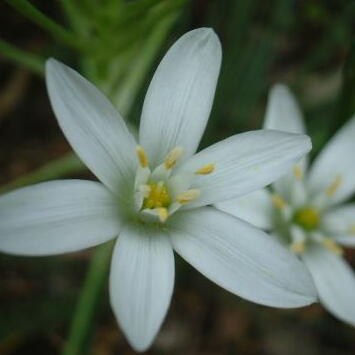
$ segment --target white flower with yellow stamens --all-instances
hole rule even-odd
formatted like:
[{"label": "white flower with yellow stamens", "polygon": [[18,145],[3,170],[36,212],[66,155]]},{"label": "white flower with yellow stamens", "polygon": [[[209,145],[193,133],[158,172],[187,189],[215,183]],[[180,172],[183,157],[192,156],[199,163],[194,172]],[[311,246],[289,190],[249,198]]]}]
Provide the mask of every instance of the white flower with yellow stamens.
[{"label": "white flower with yellow stamens", "polygon": [[[331,139],[310,168],[306,158],[292,168],[288,175],[275,182],[272,186],[273,194],[265,189],[254,192],[239,199],[235,199],[215,205],[221,210],[244,219],[253,224],[268,231],[279,240],[286,245],[303,260],[313,277],[321,302],[335,316],[348,323],[355,326],[355,278],[352,270],[342,257],[342,245],[355,247],[355,203],[341,204],[355,193],[355,139],[355,116]],[[264,125],[265,129],[275,129],[296,133],[305,133],[302,115],[294,98],[287,88],[281,85],[277,85],[271,90]]]},{"label": "white flower with yellow stamens", "polygon": [[216,202],[251,192],[272,182],[295,164],[311,147],[308,136],[272,131],[256,131],[233,136],[195,154],[210,113],[221,61],[221,50],[218,38],[211,29],[197,29],[186,34],[173,45],[161,62],[151,82],[144,102],[138,144],[115,109],[98,90],[75,71],[52,59],[47,62],[46,75],[49,96],[60,126],[75,151],[101,182],[70,180],[47,182],[15,191],[0,197],[0,250],[9,253],[27,255],[47,255],[75,251],[102,243],[119,236],[113,252],[110,280],[110,299],[118,322],[134,349],[141,351],[149,347],[159,329],[169,305],[174,283],[174,250],[207,277],[231,292],[255,302],[276,307],[298,307],[314,302],[316,293],[311,278],[303,264],[294,256],[269,238],[265,233],[240,220],[209,206]]}]

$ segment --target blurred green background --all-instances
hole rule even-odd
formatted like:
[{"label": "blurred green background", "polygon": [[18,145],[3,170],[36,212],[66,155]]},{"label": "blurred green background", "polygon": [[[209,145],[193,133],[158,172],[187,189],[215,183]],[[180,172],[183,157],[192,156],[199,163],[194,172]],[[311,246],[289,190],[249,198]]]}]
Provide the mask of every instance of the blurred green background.
[{"label": "blurred green background", "polygon": [[[189,1],[163,0],[109,1],[84,0],[32,1],[35,6],[61,26],[62,31],[45,21],[35,23],[32,10],[18,12],[21,0],[0,2],[0,177],[1,191],[40,179],[59,177],[93,178],[74,157],[52,114],[41,73],[43,59],[53,56],[80,70],[104,90],[120,110],[134,124],[138,123],[144,95],[155,67],[164,53],[175,40],[188,30],[203,26],[213,27],[221,39],[224,58],[213,109],[202,147],[236,133],[261,127],[268,90],[273,83],[282,82],[290,86],[303,108],[309,133],[313,140],[313,156],[329,138],[355,111],[355,1],[343,0],[201,0]],[[355,330],[335,319],[317,305],[297,310],[277,310],[253,304],[231,295],[210,282],[177,257],[175,292],[167,318],[149,354],[215,355],[219,354],[274,355],[346,355],[355,354]],[[60,354],[93,250],[50,258],[34,258],[0,255],[0,355]],[[117,326],[108,302],[107,283],[103,278],[104,290],[100,296],[87,348],[83,349],[83,354],[108,355],[133,353]],[[345,256],[355,267],[355,254],[348,249]]]}]

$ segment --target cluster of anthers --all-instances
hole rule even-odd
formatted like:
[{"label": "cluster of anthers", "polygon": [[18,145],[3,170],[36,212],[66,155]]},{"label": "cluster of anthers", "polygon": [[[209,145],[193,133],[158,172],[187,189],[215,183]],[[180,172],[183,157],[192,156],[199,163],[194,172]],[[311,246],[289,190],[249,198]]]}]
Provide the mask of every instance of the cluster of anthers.
[{"label": "cluster of anthers", "polygon": [[199,189],[191,188],[195,175],[207,175],[213,172],[215,168],[214,164],[208,164],[200,168],[193,173],[187,172],[179,172],[173,175],[173,172],[178,160],[182,155],[183,151],[181,147],[175,147],[166,157],[163,163],[152,171],[150,170],[148,157],[142,146],[137,146],[136,151],[139,163],[135,178],[134,190],[135,202],[135,209],[144,221],[153,222],[159,222],[163,223],[174,213],[185,205],[199,197],[201,193]]},{"label": "cluster of anthers", "polygon": [[343,254],[343,249],[331,238],[326,236],[328,231],[323,230],[322,221],[322,216],[329,205],[329,200],[334,196],[342,182],[341,176],[337,176],[331,184],[322,192],[311,198],[307,194],[303,179],[303,172],[299,166],[295,166],[293,171],[295,179],[291,188],[290,186],[290,201],[287,201],[278,194],[274,193],[272,196],[272,202],[276,209],[276,216],[278,229],[276,230],[282,238],[286,237],[289,244],[290,250],[297,254],[303,253],[306,249],[307,245],[313,242],[319,243],[333,252],[337,254]]}]

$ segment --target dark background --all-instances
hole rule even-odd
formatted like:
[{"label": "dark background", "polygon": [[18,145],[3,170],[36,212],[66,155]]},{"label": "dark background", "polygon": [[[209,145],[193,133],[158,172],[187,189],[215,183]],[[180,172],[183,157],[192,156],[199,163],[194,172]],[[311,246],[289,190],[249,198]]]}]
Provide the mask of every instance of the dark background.
[{"label": "dark background", "polygon": [[[354,42],[355,2],[346,0],[273,1],[247,0],[189,1],[184,7],[157,59],[156,64],[171,43],[188,30],[202,26],[213,27],[222,41],[224,58],[212,115],[201,146],[206,145],[236,133],[261,127],[268,90],[274,82],[283,82],[289,85],[297,96],[305,113],[306,123],[314,145],[313,155],[317,153],[328,139],[350,116],[354,108],[355,95],[350,82],[344,81],[344,68],[355,68],[355,64],[351,61],[351,47]],[[355,330],[335,319],[318,305],[296,310],[279,310],[252,304],[228,293],[206,279],[177,257],[175,291],[167,318],[149,354],[215,355],[219,354],[272,355],[346,355],[355,354]],[[59,354],[64,342],[80,288],[84,279],[87,264],[93,250],[63,256],[34,258],[0,255],[0,355]],[[0,53],[0,184],[5,184],[71,151],[52,114],[42,77],[10,62]],[[43,31],[2,1],[0,5],[0,37],[23,49],[75,63],[75,55],[56,43]],[[107,288],[101,296],[90,347],[92,354],[104,355],[133,353],[117,326],[108,302]],[[56,1],[33,1],[41,10],[62,23],[66,23]],[[130,115],[132,122],[138,122],[145,91],[155,63],[139,93]],[[355,265],[355,255],[348,249],[345,257]],[[93,178],[88,172],[69,177]]]}]

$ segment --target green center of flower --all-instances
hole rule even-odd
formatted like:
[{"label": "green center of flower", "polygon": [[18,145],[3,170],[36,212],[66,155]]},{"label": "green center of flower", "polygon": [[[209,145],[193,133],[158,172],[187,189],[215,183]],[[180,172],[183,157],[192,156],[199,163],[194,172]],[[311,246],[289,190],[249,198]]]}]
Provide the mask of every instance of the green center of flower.
[{"label": "green center of flower", "polygon": [[[178,210],[184,205],[196,200],[200,195],[200,189],[192,188],[193,178],[190,173],[185,172],[174,174],[173,171],[177,163],[183,152],[182,148],[177,146],[169,152],[162,163],[154,168],[152,172],[150,169],[148,156],[142,146],[137,146],[136,151],[139,165],[136,173],[134,187],[135,191],[134,200],[135,208],[144,221],[159,221],[164,224],[167,218]],[[215,166],[212,162],[199,168],[192,173],[195,175],[209,175],[215,170]]]},{"label": "green center of flower", "polygon": [[162,181],[161,181],[157,183],[155,182],[151,182],[146,185],[149,187],[149,192],[148,190],[147,196],[144,200],[143,204],[143,208],[153,209],[158,208],[165,208],[169,206],[171,202],[171,198],[168,191],[166,184]]},{"label": "green center of flower", "polygon": [[309,231],[315,229],[318,225],[320,220],[320,216],[318,211],[315,208],[311,207],[303,207],[295,212],[293,217],[293,221],[300,226],[305,230]]}]

